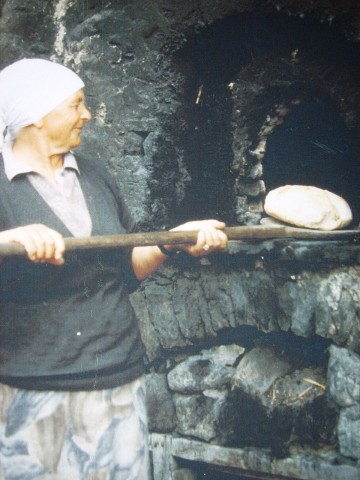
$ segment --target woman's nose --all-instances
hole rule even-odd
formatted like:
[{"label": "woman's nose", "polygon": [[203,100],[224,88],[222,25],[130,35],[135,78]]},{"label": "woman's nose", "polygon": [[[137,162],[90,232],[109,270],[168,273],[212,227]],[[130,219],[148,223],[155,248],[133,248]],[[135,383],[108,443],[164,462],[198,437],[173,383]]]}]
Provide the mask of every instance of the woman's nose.
[{"label": "woman's nose", "polygon": [[89,121],[92,117],[92,115],[89,109],[85,106],[84,105],[83,111],[81,116],[82,120],[87,121]]}]

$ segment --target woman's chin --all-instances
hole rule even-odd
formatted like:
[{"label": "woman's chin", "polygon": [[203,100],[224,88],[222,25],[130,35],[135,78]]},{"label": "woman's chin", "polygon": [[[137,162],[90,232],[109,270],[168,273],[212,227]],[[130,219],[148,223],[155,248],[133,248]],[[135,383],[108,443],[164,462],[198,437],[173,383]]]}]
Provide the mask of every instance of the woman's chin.
[{"label": "woman's chin", "polygon": [[81,136],[80,134],[71,142],[70,143],[70,148],[68,149],[72,149],[77,147],[80,146],[82,139],[81,140]]}]

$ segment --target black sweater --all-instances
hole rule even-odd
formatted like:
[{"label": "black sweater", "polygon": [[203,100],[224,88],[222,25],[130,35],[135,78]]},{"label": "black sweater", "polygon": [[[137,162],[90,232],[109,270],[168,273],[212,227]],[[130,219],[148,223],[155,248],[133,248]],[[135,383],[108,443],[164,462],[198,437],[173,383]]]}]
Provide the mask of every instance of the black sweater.
[{"label": "black sweater", "polygon": [[[45,264],[35,264],[24,258],[5,258],[0,266],[0,381],[16,387],[43,390],[80,390],[110,388],[129,382],[139,376],[143,370],[143,350],[136,318],[128,298],[128,289],[137,285],[130,263],[130,251],[107,251],[67,253],[62,267]],[[128,211],[116,186],[104,168],[92,161],[77,158],[80,174],[80,182],[92,220],[93,228],[92,235],[102,235],[124,233],[132,230],[133,226]],[[17,176],[10,183],[5,174],[2,158],[0,164],[0,231],[35,223],[42,223],[68,237],[72,234],[36,191],[25,176]]]}]

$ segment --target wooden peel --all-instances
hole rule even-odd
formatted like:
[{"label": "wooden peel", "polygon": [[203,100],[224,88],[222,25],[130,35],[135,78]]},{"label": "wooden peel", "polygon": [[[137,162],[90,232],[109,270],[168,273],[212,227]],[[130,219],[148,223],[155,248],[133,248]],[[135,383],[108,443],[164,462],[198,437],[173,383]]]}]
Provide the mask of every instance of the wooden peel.
[{"label": "wooden peel", "polygon": [[[72,237],[65,238],[66,251],[81,250],[104,249],[113,249],[125,247],[179,244],[191,244],[195,242],[197,237],[197,231],[157,231],[152,232],[135,233],[103,236],[81,237],[74,238]],[[313,230],[287,226],[253,225],[255,226],[240,226],[228,227],[224,229],[230,241],[239,241],[254,242],[272,239],[282,239],[286,238],[290,239],[307,240],[350,240],[356,242],[360,240],[360,230],[339,230],[329,231]],[[25,250],[20,244],[12,243],[0,244],[0,257],[15,256],[21,256],[25,255]]]}]

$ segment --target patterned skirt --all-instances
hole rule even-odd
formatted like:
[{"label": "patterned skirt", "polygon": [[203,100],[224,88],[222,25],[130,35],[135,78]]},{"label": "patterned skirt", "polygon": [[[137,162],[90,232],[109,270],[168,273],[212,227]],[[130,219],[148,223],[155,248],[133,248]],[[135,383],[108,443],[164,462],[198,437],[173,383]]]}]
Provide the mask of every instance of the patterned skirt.
[{"label": "patterned skirt", "polygon": [[144,379],[142,378],[123,386],[114,389],[84,392],[47,392],[23,390],[0,384],[0,480],[148,480],[148,438]]}]

